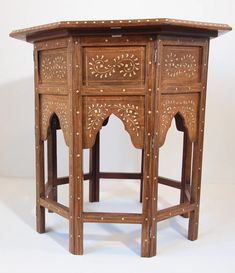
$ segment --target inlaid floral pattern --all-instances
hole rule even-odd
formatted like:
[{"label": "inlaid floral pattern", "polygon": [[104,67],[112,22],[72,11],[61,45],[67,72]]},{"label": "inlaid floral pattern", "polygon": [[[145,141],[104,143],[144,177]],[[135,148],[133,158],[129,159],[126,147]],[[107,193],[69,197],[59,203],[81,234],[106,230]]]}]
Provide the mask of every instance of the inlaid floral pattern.
[{"label": "inlaid floral pattern", "polygon": [[198,69],[197,59],[195,55],[191,53],[187,53],[183,55],[180,55],[176,53],[171,52],[167,54],[166,54],[164,62],[164,70],[167,75],[172,78],[175,78],[180,76],[184,76],[190,79],[191,78],[197,73]]},{"label": "inlaid floral pattern", "polygon": [[61,81],[62,80],[66,80],[67,76],[67,61],[65,57],[61,54],[59,55],[50,55],[46,56],[46,55],[41,57],[40,69],[41,75],[41,79],[47,81],[53,80],[57,80]]},{"label": "inlaid floral pattern", "polygon": [[131,78],[136,75],[137,71],[141,70],[140,69],[140,63],[138,58],[133,54],[127,53],[123,53],[113,58],[111,61],[102,54],[103,55],[95,55],[97,56],[91,58],[88,63],[89,65],[89,69],[92,75],[101,79],[110,77],[114,74],[117,73],[121,74],[124,78]]},{"label": "inlaid floral pattern", "polygon": [[135,104],[124,104],[118,103],[120,104],[114,104],[98,103],[96,104],[91,104],[88,108],[88,124],[87,129],[89,132],[89,137],[93,136],[92,135],[92,131],[96,131],[100,127],[100,123],[104,121],[107,117],[108,116],[110,111],[114,111],[113,112],[118,114],[118,115],[124,122],[128,124],[131,129],[136,135],[137,136],[139,136],[139,131],[140,127],[138,119],[139,115],[138,111],[139,107],[134,105]]},{"label": "inlaid floral pattern", "polygon": [[143,143],[144,114],[144,98],[132,101],[124,102],[117,99],[111,99],[107,98],[107,103],[105,99],[90,100],[86,100],[84,107],[84,115],[86,122],[84,127],[85,147],[91,147],[94,143],[96,134],[101,128],[105,120],[112,114],[116,115],[123,123],[126,129],[130,135],[134,145],[137,147],[142,147]]},{"label": "inlaid floral pattern", "polygon": [[92,131],[95,131],[99,129],[100,123],[104,123],[103,122],[107,116],[110,110],[111,105],[110,104],[102,103],[98,103],[96,104],[92,104],[89,106],[88,107],[88,116],[87,118],[88,122],[87,129],[89,132],[89,137],[93,136],[92,135]]},{"label": "inlaid floral pattern", "polygon": [[184,121],[184,123],[188,131],[189,137],[191,141],[195,140],[196,136],[197,128],[197,112],[198,98],[193,96],[188,98],[185,98],[182,96],[177,95],[177,98],[172,98],[167,96],[166,98],[162,98],[161,108],[160,123],[160,129],[161,127],[160,134],[160,146],[163,145],[163,144],[165,140],[166,134],[171,124],[173,117],[178,113],[183,117]]},{"label": "inlaid floral pattern", "polygon": [[51,116],[55,113],[58,116],[61,128],[64,134],[65,141],[68,146],[69,142],[69,118],[68,103],[66,99],[66,98],[61,97],[57,96],[51,96],[43,95],[41,99],[41,137],[44,141],[45,140],[47,139],[48,129],[50,121]]},{"label": "inlaid floral pattern", "polygon": [[115,104],[114,106],[122,119],[124,121],[128,124],[131,129],[136,135],[137,136],[139,136],[139,131],[140,127],[138,119],[139,115],[138,111],[139,109],[139,107],[133,104],[124,104],[118,103],[120,104]]}]

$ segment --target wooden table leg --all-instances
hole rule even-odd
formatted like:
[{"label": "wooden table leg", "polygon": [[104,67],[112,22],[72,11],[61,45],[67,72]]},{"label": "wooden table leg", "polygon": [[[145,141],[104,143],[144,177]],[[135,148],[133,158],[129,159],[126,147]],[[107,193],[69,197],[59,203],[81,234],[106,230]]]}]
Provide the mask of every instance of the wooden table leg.
[{"label": "wooden table leg", "polygon": [[83,140],[82,136],[83,132],[82,128],[83,124],[82,115],[82,102],[83,98],[82,97],[81,92],[76,92],[80,90],[81,78],[82,80],[81,70],[76,69],[79,67],[82,67],[81,58],[81,49],[80,45],[79,38],[75,39],[69,39],[69,47],[71,54],[69,55],[68,62],[73,65],[68,66],[71,68],[75,67],[73,71],[74,77],[73,81],[70,82],[71,86],[71,94],[69,95],[70,113],[70,120],[71,134],[69,146],[69,233],[70,239],[69,243],[70,247],[70,252],[76,255],[83,255]]},{"label": "wooden table leg", "polygon": [[45,197],[45,189],[44,168],[44,143],[40,138],[40,123],[39,104],[39,100],[38,95],[36,95],[35,102],[36,107],[35,116],[35,134],[36,156],[36,220],[37,232],[42,233],[46,232],[45,231],[45,208],[40,205],[40,199],[41,197]]},{"label": "wooden table leg", "polygon": [[100,132],[98,132],[96,138],[95,144],[94,145],[90,150],[90,175],[91,175],[89,183],[89,201],[92,202],[99,202],[100,182],[99,178],[100,166]]},{"label": "wooden table leg", "polygon": [[143,220],[142,224],[141,245],[141,257],[151,257],[156,255],[156,231],[157,233],[155,217],[156,213],[156,203],[157,185],[154,179],[158,171],[157,168],[155,154],[158,150],[158,142],[156,142],[157,126],[156,126],[158,118],[155,114],[158,108],[159,98],[159,93],[153,92],[153,89],[155,85],[155,78],[154,67],[152,63],[153,57],[153,51],[149,49],[158,46],[154,42],[150,42],[148,46],[149,46],[148,63],[149,63],[148,72],[147,72],[149,76],[147,84],[148,86],[148,93],[145,99],[145,124],[144,143],[144,147],[142,156],[143,160],[142,179],[143,183],[142,204],[142,214]]},{"label": "wooden table leg", "polygon": [[[57,132],[56,130],[57,126],[57,121],[55,116],[53,116],[51,120],[51,124],[49,129],[47,141],[47,145],[48,163],[48,185],[51,189],[48,195],[48,198],[53,201],[57,201],[57,186],[56,182],[57,178]],[[49,212],[51,212],[50,209]]]},{"label": "wooden table leg", "polygon": [[45,197],[45,191],[44,172],[44,142],[42,141],[38,141],[40,142],[36,144],[36,199],[37,197],[36,206],[36,210],[37,226],[37,230],[40,234],[45,232],[45,208],[40,205],[40,199],[41,197]]},{"label": "wooden table leg", "polygon": [[[196,240],[198,236],[199,216],[200,197],[201,187],[201,179],[202,165],[203,143],[204,132],[205,110],[205,99],[206,93],[205,88],[204,86],[200,99],[200,108],[201,110],[199,116],[199,120],[198,133],[197,140],[194,142],[193,147],[193,154],[192,179],[191,192],[190,203],[195,204],[196,206],[195,210],[194,210],[190,212],[189,221],[189,225],[188,236],[189,240]],[[204,78],[206,74],[207,73],[204,73]]]},{"label": "wooden table leg", "polygon": [[197,141],[195,144],[194,142],[193,155],[193,164],[191,192],[191,198],[190,202],[196,204],[196,209],[190,212],[189,221],[188,239],[191,240],[196,240],[198,236],[199,213],[200,190],[200,185],[201,179],[200,175],[201,169],[201,162],[199,158],[200,151],[199,146]]},{"label": "wooden table leg", "polygon": [[80,136],[80,129],[79,131],[79,136],[74,139],[74,143],[70,148],[70,161],[69,166],[70,164],[69,181],[69,196],[70,200],[69,205],[69,223],[70,245],[70,252],[76,255],[83,255],[83,221],[82,217],[83,211],[83,174],[82,163],[83,159],[82,140]]},{"label": "wooden table leg", "polygon": [[144,257],[149,257],[150,241],[149,234],[150,236],[150,225],[149,216],[150,196],[150,190],[149,183],[150,185],[149,177],[150,179],[148,172],[150,163],[148,159],[149,155],[149,153],[147,157],[147,153],[145,148],[144,151],[144,163],[143,161],[144,166],[143,185],[143,193],[142,208],[143,220],[142,224],[141,243],[141,256]]},{"label": "wooden table leg", "polygon": [[141,173],[140,188],[140,202],[142,202],[143,188],[143,176],[144,164],[143,166],[144,158],[144,151],[142,148],[141,157]]},{"label": "wooden table leg", "polygon": [[[184,131],[183,151],[182,171],[181,182],[180,202],[180,204],[182,204],[190,201],[188,197],[189,197],[190,191],[191,170],[191,166],[192,150],[192,143],[189,139],[186,131]],[[189,214],[187,213],[180,215],[186,218],[190,217],[189,216]],[[188,192],[188,196],[186,192],[186,190]]]}]

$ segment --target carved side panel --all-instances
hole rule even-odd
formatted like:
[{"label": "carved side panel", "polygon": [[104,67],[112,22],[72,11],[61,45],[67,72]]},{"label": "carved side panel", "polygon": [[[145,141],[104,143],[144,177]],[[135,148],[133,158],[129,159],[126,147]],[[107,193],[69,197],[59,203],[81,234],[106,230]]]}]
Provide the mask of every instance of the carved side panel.
[{"label": "carved side panel", "polygon": [[54,49],[49,50],[45,50],[39,51],[39,79],[40,83],[66,83],[67,79],[67,57],[66,50],[64,49]]},{"label": "carved side panel", "polygon": [[42,95],[40,98],[40,102],[41,128],[41,137],[42,141],[47,139],[48,129],[50,123],[50,119],[53,114],[55,113],[58,117],[60,124],[60,126],[63,132],[65,141],[68,146],[69,146],[69,111],[68,98],[65,96],[46,95]]},{"label": "carved side panel", "polygon": [[85,47],[83,53],[83,69],[84,73],[83,78],[83,85],[92,85],[104,83],[105,84],[114,84],[118,85],[123,84],[130,84],[139,85],[144,84],[145,78],[145,46],[133,47],[128,46],[118,47],[117,46],[111,47]]},{"label": "carved side panel", "polygon": [[164,46],[163,55],[162,80],[165,81],[177,82],[180,81],[191,83],[199,82],[201,75],[200,71],[201,65],[201,52],[200,47],[173,46]]},{"label": "carved side panel", "polygon": [[196,140],[198,124],[198,118],[199,94],[181,95],[162,95],[161,101],[160,116],[159,123],[160,131],[159,140],[159,144],[161,147],[164,143],[168,129],[170,128],[172,120],[178,112],[183,119],[184,125],[188,132],[189,138],[192,142]]},{"label": "carved side panel", "polygon": [[183,38],[161,36],[158,40],[158,50],[157,67],[160,81],[159,86],[161,93],[169,94],[172,93],[194,93],[201,92],[203,85],[203,75],[207,66],[207,60],[208,40],[201,38],[193,38],[181,37]]},{"label": "carved side panel", "polygon": [[137,148],[143,148],[144,136],[144,97],[134,97],[136,96],[120,98],[114,96],[112,97],[103,96],[101,97],[88,97],[84,98],[83,111],[84,126],[83,129],[84,144],[85,148],[90,148],[94,145],[95,139],[97,132],[101,129],[102,125],[106,118],[113,114],[117,116],[124,124],[126,130],[130,135],[133,145]]}]

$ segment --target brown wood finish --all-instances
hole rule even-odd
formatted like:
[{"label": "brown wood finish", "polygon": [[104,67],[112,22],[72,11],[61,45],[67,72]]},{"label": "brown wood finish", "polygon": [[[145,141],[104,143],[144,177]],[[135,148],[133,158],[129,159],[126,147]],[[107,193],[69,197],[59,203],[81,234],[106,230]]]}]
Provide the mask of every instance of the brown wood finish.
[{"label": "brown wood finish", "polygon": [[[37,69],[34,70],[35,80],[35,143],[36,165],[36,217],[36,228],[39,233],[44,233],[45,231],[45,209],[40,203],[40,198],[45,198],[45,184],[44,163],[44,143],[41,139],[40,128],[40,119],[41,121],[39,109],[40,106],[39,95],[37,92],[37,88],[38,76]],[[34,62],[36,67],[38,67],[38,60],[37,56],[34,51]]]},{"label": "brown wood finish", "polygon": [[54,201],[57,201],[57,182],[56,184],[57,178],[57,141],[56,130],[59,126],[59,122],[56,116],[52,116],[49,129],[48,131],[47,146],[47,150],[48,156],[47,154],[48,162],[48,188],[51,188],[48,192],[48,198]]},{"label": "brown wood finish", "polygon": [[142,216],[143,218],[142,214],[132,213],[116,213],[98,212],[83,212],[84,222],[92,222],[111,223],[119,223],[132,224],[130,223],[142,224],[143,221]]},{"label": "brown wood finish", "polygon": [[93,32],[93,35],[99,34],[103,32],[113,31],[114,32],[119,33],[123,30],[128,33],[131,31],[136,32],[136,30],[140,33],[144,32],[151,33],[161,33],[165,30],[169,36],[176,31],[182,35],[185,33],[192,36],[197,35],[213,37],[225,32],[232,30],[232,29],[229,25],[205,22],[201,22],[185,20],[164,18],[154,18],[152,19],[143,19],[109,20],[83,21],[64,21],[47,24],[13,31],[10,36],[19,39],[32,42],[42,40],[42,37],[46,38],[67,36],[69,33],[68,31],[85,34]]},{"label": "brown wood finish", "polygon": [[167,178],[158,176],[158,183],[161,184],[169,186],[174,188],[181,189],[182,187],[182,182]]},{"label": "brown wood finish", "polygon": [[185,203],[183,204],[182,204],[170,207],[170,208],[163,209],[158,211],[156,217],[158,222],[175,216],[185,214],[187,213],[195,210],[195,204]]},{"label": "brown wood finish", "polygon": [[192,183],[190,195],[190,203],[196,206],[195,210],[191,211],[189,218],[189,223],[188,236],[189,240],[196,240],[198,236],[199,214],[200,199],[201,185],[201,175],[202,165],[203,143],[204,131],[205,117],[206,95],[207,74],[208,62],[208,57],[209,41],[206,41],[208,45],[202,60],[203,65],[202,70],[202,81],[203,85],[201,94],[200,95],[200,103],[198,111],[198,129],[196,141],[193,144],[193,152],[192,175]]},{"label": "brown wood finish", "polygon": [[[156,255],[157,222],[179,215],[189,218],[188,239],[197,240],[198,232],[204,125],[209,39],[230,30],[228,25],[169,19],[138,19],[134,20],[88,21],[60,22],[21,30],[13,31],[9,36],[34,43],[35,85],[36,180],[37,231],[41,233],[45,232],[45,208],[62,216],[69,220],[69,238],[70,252],[83,255],[83,224],[87,222],[141,224],[141,256],[148,257]],[[122,122],[129,135],[133,145],[143,151],[140,173],[100,172],[100,149],[99,145],[100,129],[106,125],[111,114],[116,115]],[[83,212],[83,180],[89,180],[90,202],[99,202],[99,179],[136,179],[141,181],[140,199],[142,203],[142,213]],[[169,128],[175,118],[177,129],[184,134],[182,171],[181,182],[158,176],[159,149],[163,145]],[[65,142],[69,149],[69,177],[57,177],[56,131],[62,129]],[[178,205],[161,210],[157,209],[158,191],[158,184],[169,186],[180,190],[180,201]],[[57,198],[57,186],[69,183],[69,207],[59,204]],[[90,172],[83,175],[83,151],[86,147],[90,149]],[[45,181],[44,164],[44,143],[46,139],[48,147],[48,182]]]},{"label": "brown wood finish", "polygon": [[[100,175],[100,133],[98,132],[96,136],[95,144],[93,146],[90,150],[90,174],[91,174],[89,178],[89,201],[92,202],[99,202],[100,180],[101,176]],[[85,181],[85,176],[84,179]]]},{"label": "brown wood finish", "polygon": [[[190,201],[190,196],[189,194],[191,175],[191,166],[192,148],[192,144],[189,139],[185,130],[184,132],[183,152],[182,172],[181,181],[181,185],[180,202],[181,204]],[[182,216],[186,218],[190,215],[187,214],[183,214]]]},{"label": "brown wood finish", "polygon": [[48,198],[40,198],[40,206],[41,206],[48,209],[49,211],[54,212],[68,219],[69,219],[69,209],[65,206]]},{"label": "brown wood finish", "polygon": [[140,184],[140,202],[142,202],[143,190],[143,177],[144,163],[143,165],[144,159],[144,151],[142,148],[141,157],[141,175],[140,179],[141,177]]}]

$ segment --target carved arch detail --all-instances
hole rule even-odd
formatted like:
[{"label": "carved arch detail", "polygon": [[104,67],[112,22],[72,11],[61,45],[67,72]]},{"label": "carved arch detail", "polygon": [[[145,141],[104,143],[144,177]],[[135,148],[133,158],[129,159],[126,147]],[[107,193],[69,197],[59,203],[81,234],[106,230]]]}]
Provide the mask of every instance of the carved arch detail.
[{"label": "carved arch detail", "polygon": [[69,111],[68,100],[66,96],[58,96],[42,95],[40,101],[40,105],[41,125],[40,123],[41,129],[41,137],[42,141],[47,139],[49,124],[50,126],[50,121],[53,114],[56,114],[59,120],[60,124],[64,137],[66,145],[69,146]]},{"label": "carved arch detail", "polygon": [[191,142],[195,141],[197,137],[198,123],[198,114],[199,96],[198,94],[182,95],[166,95],[162,96],[161,103],[161,107],[159,123],[160,130],[159,141],[159,146],[162,146],[164,144],[167,132],[171,125],[172,120],[178,113],[182,117],[183,123],[188,133],[189,138]]},{"label": "carved arch detail", "polygon": [[83,135],[84,139],[84,148],[90,148],[94,145],[95,141],[96,135],[101,128],[105,120],[112,114],[116,116],[123,122],[125,129],[129,134],[131,138],[133,145],[137,148],[143,148],[144,142],[144,97],[126,97],[125,99],[121,99],[116,97],[105,97],[88,97],[84,99],[83,107],[84,119]]}]

